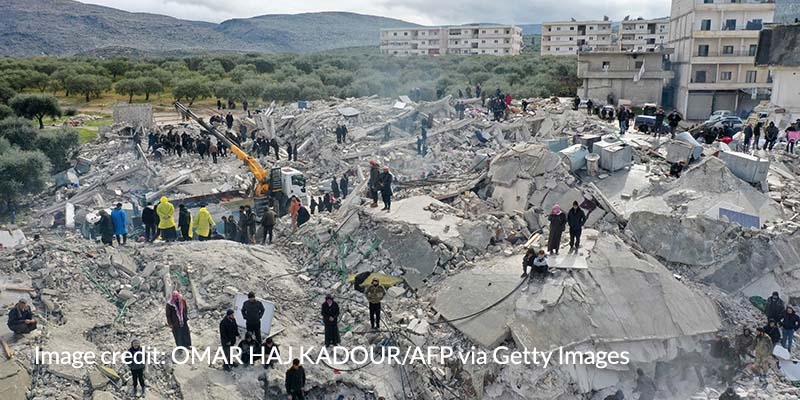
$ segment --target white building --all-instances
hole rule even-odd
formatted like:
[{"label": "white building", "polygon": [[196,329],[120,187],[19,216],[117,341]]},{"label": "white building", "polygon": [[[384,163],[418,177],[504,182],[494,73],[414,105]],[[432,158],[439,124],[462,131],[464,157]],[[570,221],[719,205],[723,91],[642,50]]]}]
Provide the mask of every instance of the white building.
[{"label": "white building", "polygon": [[399,56],[452,54],[467,55],[487,54],[500,56],[519,55],[522,48],[522,29],[512,25],[465,25],[464,26],[432,27],[389,29],[382,29],[380,33],[381,42],[380,49],[382,54]]},{"label": "white building", "polygon": [[773,88],[771,94],[770,102],[786,110],[787,115],[792,121],[800,117],[800,50],[795,46],[800,40],[800,24],[791,24],[787,25],[768,25],[761,31],[756,61],[757,65],[769,68],[773,79]]},{"label": "white building", "polygon": [[608,48],[612,43],[612,23],[609,21],[583,21],[579,22],[574,21],[570,22],[547,22],[542,24],[541,45],[541,55],[576,55],[579,49],[589,50],[598,47]]},{"label": "white building", "polygon": [[732,110],[740,114],[750,111],[761,99],[767,99],[772,85],[767,68],[754,66],[759,34],[762,24],[773,20],[775,9],[774,0],[672,0],[668,47],[674,48],[674,54],[671,59],[676,78],[674,82],[674,106],[688,120],[705,120],[714,110]]},{"label": "white building", "polygon": [[622,51],[634,51],[639,52],[646,51],[653,52],[660,46],[665,48],[669,40],[669,17],[664,18],[647,20],[643,19],[631,20],[621,22],[618,36],[618,43]]}]

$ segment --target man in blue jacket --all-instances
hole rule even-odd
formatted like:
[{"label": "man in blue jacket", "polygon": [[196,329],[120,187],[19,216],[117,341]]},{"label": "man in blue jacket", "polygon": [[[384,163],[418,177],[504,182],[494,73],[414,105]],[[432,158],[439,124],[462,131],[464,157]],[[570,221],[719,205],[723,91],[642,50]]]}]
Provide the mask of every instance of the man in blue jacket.
[{"label": "man in blue jacket", "polygon": [[7,325],[9,329],[17,334],[24,334],[29,333],[36,329],[36,321],[33,316],[32,312],[25,299],[20,299],[16,306],[9,312]]},{"label": "man in blue jacket", "polygon": [[126,213],[122,208],[122,203],[117,203],[115,208],[116,209],[112,210],[111,217],[114,228],[114,232],[117,241],[119,245],[126,244],[127,240],[127,217]]}]

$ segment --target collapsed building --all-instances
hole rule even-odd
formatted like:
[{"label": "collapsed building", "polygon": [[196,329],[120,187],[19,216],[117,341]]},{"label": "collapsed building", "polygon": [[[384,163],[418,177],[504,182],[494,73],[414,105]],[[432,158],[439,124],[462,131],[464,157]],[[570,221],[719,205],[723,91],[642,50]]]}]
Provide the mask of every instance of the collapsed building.
[{"label": "collapsed building", "polygon": [[[15,358],[0,364],[0,393],[5,398],[124,398],[128,371],[121,366],[47,365],[35,362],[35,347],[55,351],[123,351],[134,337],[151,347],[170,349],[173,342],[164,321],[164,303],[174,289],[186,293],[194,346],[218,347],[217,323],[240,295],[252,291],[275,307],[268,334],[284,349],[322,344],[319,308],[326,294],[333,293],[342,308],[340,324],[344,346],[451,346],[463,349],[507,348],[594,353],[628,352],[631,362],[607,366],[595,360],[550,366],[475,364],[451,361],[430,365],[305,365],[310,399],[383,397],[387,398],[600,399],[619,390],[632,394],[637,367],[658,381],[659,398],[707,398],[724,389],[716,373],[723,361],[708,356],[710,343],[720,334],[738,333],[741,326],[763,324],[763,318],[746,297],[780,291],[788,300],[798,296],[795,282],[800,256],[796,253],[797,161],[793,156],[756,154],[756,161],[742,161],[745,171],[767,160],[769,172],[761,182],[743,181],[724,158],[731,150],[685,143],[635,134],[618,137],[614,126],[569,109],[560,99],[532,100],[529,111],[514,106],[507,121],[492,121],[478,99],[468,99],[466,118],[458,119],[451,97],[430,103],[372,97],[269,106],[250,116],[240,112],[233,132],[246,132],[245,152],[255,136],[297,144],[298,156],[290,162],[282,145],[279,157],[256,157],[261,164],[303,171],[308,195],[316,197],[330,190],[332,177],[351,176],[351,193],[333,213],[319,212],[295,232],[288,216],[280,218],[273,246],[244,245],[230,241],[135,243],[115,248],[97,245],[91,215],[122,201],[139,238],[144,203],[164,196],[191,209],[205,203],[213,216],[234,215],[240,205],[254,205],[252,173],[232,154],[213,163],[194,154],[151,159],[130,140],[138,132],[175,130],[202,137],[204,128],[174,112],[127,108],[99,139],[83,146],[70,182],[33,198],[19,228],[29,237],[39,234],[39,240],[9,240],[0,265],[1,299],[8,306],[22,295],[35,305],[42,328],[24,337],[0,330]],[[214,363],[179,365],[162,356],[163,363],[148,368],[149,397],[171,399],[275,399],[283,393],[283,368],[241,368],[230,374]],[[580,250],[550,258],[551,275],[541,282],[519,279],[524,253],[546,245],[552,206],[570,207],[575,201],[588,214]],[[365,206],[369,159],[390,167],[397,181],[391,213]],[[366,298],[352,287],[355,277],[368,272],[389,288],[383,316],[386,332],[369,333]],[[772,371],[767,388],[743,372],[733,386],[750,398],[795,398],[799,391],[783,373]],[[671,148],[691,162],[680,178],[667,178]],[[419,127],[432,119],[423,153],[417,148]],[[338,124],[348,125],[347,140],[338,145],[332,133]],[[217,110],[197,108],[192,111],[206,118]]]}]

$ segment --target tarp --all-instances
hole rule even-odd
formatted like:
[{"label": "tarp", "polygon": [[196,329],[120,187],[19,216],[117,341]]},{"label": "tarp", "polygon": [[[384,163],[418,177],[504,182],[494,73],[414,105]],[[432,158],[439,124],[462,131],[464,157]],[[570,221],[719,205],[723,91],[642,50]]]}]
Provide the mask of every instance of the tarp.
[{"label": "tarp", "polygon": [[[401,278],[379,273],[372,273],[362,282],[361,287],[365,287],[369,286],[374,279],[378,279],[380,284],[385,287],[390,287],[400,283],[404,280]],[[356,274],[348,275],[347,281],[351,283],[355,281]]]}]

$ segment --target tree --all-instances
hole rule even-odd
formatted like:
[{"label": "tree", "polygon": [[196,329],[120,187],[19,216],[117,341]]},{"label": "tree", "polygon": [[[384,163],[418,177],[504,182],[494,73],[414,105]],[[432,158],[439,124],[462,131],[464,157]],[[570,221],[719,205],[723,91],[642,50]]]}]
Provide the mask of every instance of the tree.
[{"label": "tree", "polygon": [[62,171],[70,166],[69,160],[72,156],[74,151],[79,146],[79,136],[77,131],[71,127],[62,127],[58,129],[41,132],[36,138],[35,147],[46,155],[51,163],[54,171]]},{"label": "tree", "polygon": [[87,103],[90,101],[90,95],[95,95],[95,97],[99,97],[102,93],[111,88],[111,81],[107,78],[102,76],[87,74],[82,74],[67,78],[65,86],[69,92],[84,94]]},{"label": "tree", "polygon": [[43,118],[46,116],[57,117],[61,116],[61,109],[57,100],[54,96],[47,94],[21,94],[16,96],[9,101],[9,106],[14,110],[17,115],[31,119],[37,119],[39,123],[39,129],[44,129]]},{"label": "tree", "polygon": [[0,200],[7,201],[13,201],[22,197],[38,193],[44,190],[47,186],[51,165],[47,157],[41,151],[25,151],[13,147],[4,152],[0,158],[0,176],[4,177],[0,181]]},{"label": "tree", "polygon": [[14,111],[8,106],[4,104],[0,104],[0,120],[12,117],[15,115]]},{"label": "tree", "polygon": [[267,83],[262,80],[256,79],[249,79],[242,82],[239,86],[239,90],[244,99],[252,99],[259,98],[267,87]]},{"label": "tree", "polygon": [[132,96],[142,94],[143,89],[140,83],[139,79],[126,78],[119,81],[114,85],[115,93],[122,95],[129,95],[129,103],[132,103]]},{"label": "tree", "polygon": [[248,64],[242,64],[238,65],[230,71],[230,77],[233,82],[240,83],[247,79],[253,78],[257,75],[255,66]]},{"label": "tree", "polygon": [[161,82],[157,78],[148,76],[137,79],[137,81],[141,89],[145,96],[145,101],[149,101],[150,94],[154,94],[159,93],[163,91],[163,87]]},{"label": "tree", "polygon": [[11,144],[16,146],[23,150],[31,150],[35,148],[35,142],[38,132],[31,124],[29,120],[22,118],[11,117],[13,118],[7,118],[0,121],[0,136],[8,140]]},{"label": "tree", "polygon": [[214,96],[218,98],[223,98],[229,100],[238,100],[240,96],[239,85],[236,84],[230,81],[221,80],[216,82],[213,86]]},{"label": "tree", "polygon": [[195,78],[190,79],[186,79],[178,81],[173,89],[173,95],[177,102],[186,99],[188,102],[188,106],[191,106],[195,100],[206,98],[212,96],[212,91],[207,79]]},{"label": "tree", "polygon": [[123,75],[131,67],[131,63],[128,60],[116,58],[109,60],[105,61],[102,65],[112,76],[112,80],[116,80],[117,77]]},{"label": "tree", "polygon": [[0,83],[0,103],[4,104],[8,104],[8,101],[15,96],[16,96],[17,92],[7,85],[2,83]]}]

